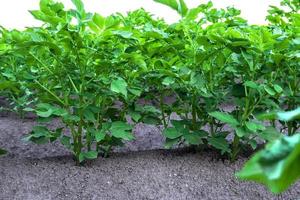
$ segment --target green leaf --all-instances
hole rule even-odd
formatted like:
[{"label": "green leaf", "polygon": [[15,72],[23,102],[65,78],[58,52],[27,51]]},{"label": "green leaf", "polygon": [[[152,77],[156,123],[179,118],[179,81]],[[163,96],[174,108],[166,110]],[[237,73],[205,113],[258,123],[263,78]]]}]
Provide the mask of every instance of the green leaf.
[{"label": "green leaf", "polygon": [[259,114],[255,117],[257,117],[257,119],[262,120],[273,120],[277,119],[277,112],[273,111],[271,112],[267,112]]},{"label": "green leaf", "polygon": [[71,149],[72,145],[71,144],[71,138],[67,136],[62,136],[62,139],[61,137],[60,141],[66,148]]},{"label": "green leaf", "polygon": [[49,104],[45,103],[41,103],[35,106],[37,107],[36,109],[36,113],[39,117],[43,117],[45,118],[49,117],[53,114],[54,110],[53,106]]},{"label": "green leaf", "polygon": [[121,78],[118,79],[113,81],[112,80],[111,86],[111,90],[114,92],[122,94],[126,97],[124,98],[127,98],[127,86],[128,86],[125,80]]},{"label": "green leaf", "polygon": [[[64,116],[68,114],[66,110],[64,109],[53,106],[47,103],[39,103],[41,104],[37,104],[36,107],[35,111],[38,116],[40,117],[47,118],[51,116],[52,115],[60,116]],[[30,111],[30,108],[28,108],[24,110],[26,111]]]},{"label": "green leaf", "polygon": [[205,88],[205,81],[204,77],[200,74],[192,74],[190,84],[192,84],[190,85],[199,89]]},{"label": "green leaf", "polygon": [[26,136],[22,139],[25,141],[30,141],[37,144],[44,144],[50,141],[50,138],[53,141],[59,137],[59,135],[56,135],[55,132],[52,132],[47,129],[47,127],[41,126],[34,126],[32,130],[29,135]]},{"label": "green leaf", "polygon": [[266,85],[265,84],[264,88],[267,93],[272,96],[274,96],[276,93],[272,88]]},{"label": "green leaf", "polygon": [[238,126],[239,124],[239,122],[231,115],[226,113],[220,112],[216,112],[218,111],[209,113],[209,115],[215,118],[220,121],[228,124],[234,126]]},{"label": "green leaf", "polygon": [[134,137],[131,132],[132,128],[132,126],[124,122],[118,121],[117,122],[113,122],[110,129],[111,132],[114,137],[126,140],[133,140],[134,138]]},{"label": "green leaf", "polygon": [[80,121],[80,117],[79,117],[75,115],[72,115],[68,114],[63,116],[63,120],[73,122],[79,122]]},{"label": "green leaf", "polygon": [[0,156],[3,155],[4,155],[8,152],[5,150],[0,148]]},{"label": "green leaf", "polygon": [[162,84],[168,86],[169,86],[175,82],[175,79],[172,77],[167,77],[163,79]]},{"label": "green leaf", "polygon": [[128,39],[132,37],[133,33],[129,31],[115,30],[117,31],[113,31],[113,34],[120,36],[126,39]]},{"label": "green leaf", "polygon": [[256,140],[252,139],[254,140],[250,140],[249,143],[253,150],[255,150],[257,148],[257,144]]},{"label": "green leaf", "polygon": [[186,127],[190,124],[185,120],[171,120],[171,122],[174,127],[177,131],[182,133],[185,132],[189,133],[189,131]]},{"label": "green leaf", "polygon": [[297,134],[293,136],[286,136],[279,139],[273,142],[268,144],[265,149],[260,151],[256,154],[248,161],[246,163],[242,170],[235,175],[241,179],[255,181],[265,185],[274,193],[279,193],[285,190],[299,178],[300,178],[300,172],[299,168],[300,164],[300,134]]},{"label": "green leaf", "polygon": [[39,117],[41,117],[45,118],[49,117],[53,114],[53,110],[50,109],[46,111],[38,111],[36,112]]},{"label": "green leaf", "polygon": [[90,151],[86,152],[81,152],[79,155],[79,161],[81,164],[84,160],[88,159],[89,160],[96,159],[98,156],[98,152],[96,151]]},{"label": "green leaf", "polygon": [[163,132],[163,134],[166,138],[171,139],[175,139],[182,136],[183,134],[180,132],[176,130],[178,129],[172,128],[166,128]]},{"label": "green leaf", "polygon": [[142,91],[141,89],[137,88],[128,88],[129,92],[134,95],[138,97],[141,95]]},{"label": "green leaf", "polygon": [[96,13],[95,13],[93,17],[93,21],[97,26],[99,29],[103,29],[105,26],[105,18],[102,16]]},{"label": "green leaf", "polygon": [[132,119],[134,122],[138,122],[141,118],[142,117],[141,114],[137,113],[139,112],[130,111],[129,114]]},{"label": "green leaf", "polygon": [[300,117],[300,107],[296,109],[291,111],[285,112],[278,112],[277,115],[279,120],[284,121],[290,121],[295,119],[299,119]]},{"label": "green leaf", "polygon": [[95,134],[96,142],[100,142],[100,141],[104,140],[105,136],[106,136],[105,131],[104,129],[104,131],[102,130],[98,131],[100,130],[96,131],[95,130]]},{"label": "green leaf", "polygon": [[179,4],[178,6],[177,0],[154,0],[154,1],[165,5],[177,11],[178,11]]},{"label": "green leaf", "polygon": [[261,138],[267,141],[274,141],[274,140],[279,138],[283,135],[273,127],[266,127],[266,129],[265,130],[261,132],[257,132],[256,134]]},{"label": "green leaf", "polygon": [[82,18],[85,14],[85,11],[83,2],[80,0],[71,0],[76,7],[77,11],[81,14]]},{"label": "green leaf", "polygon": [[188,10],[186,3],[185,4],[184,0],[179,0],[179,5],[177,1],[178,0],[154,0],[154,1],[165,5],[175,10],[183,17],[187,14]]},{"label": "green leaf", "polygon": [[92,113],[89,109],[85,109],[83,113],[85,120],[92,122],[95,122],[96,120],[96,119],[93,112]]},{"label": "green leaf", "polygon": [[89,151],[85,153],[84,152],[84,157],[87,159],[96,159],[98,155],[98,152],[96,151]]},{"label": "green leaf", "polygon": [[245,129],[240,127],[236,127],[235,129],[237,136],[241,138],[249,135],[249,134]]},{"label": "green leaf", "polygon": [[244,84],[245,86],[253,89],[258,89],[259,87],[260,86],[256,83],[252,81],[246,81]]},{"label": "green leaf", "polygon": [[144,112],[156,114],[160,114],[162,112],[153,106],[149,105],[145,105],[145,107],[144,105],[142,109]]},{"label": "green leaf", "polygon": [[180,138],[172,139],[166,138],[166,143],[165,141],[164,147],[167,149],[169,149],[173,146],[179,142]]},{"label": "green leaf", "polygon": [[199,135],[194,133],[190,133],[188,134],[184,134],[183,136],[187,143],[192,145],[196,145],[203,144],[201,135]]},{"label": "green leaf", "polygon": [[197,18],[201,11],[203,11],[203,8],[199,6],[200,7],[189,9],[189,10],[186,16],[184,17],[188,20],[195,20]]},{"label": "green leaf", "polygon": [[[242,50],[241,54],[244,59],[247,63],[250,69],[250,71],[254,71],[254,65],[253,58],[252,54],[249,54],[243,51]],[[247,42],[246,43],[247,45]]]},{"label": "green leaf", "polygon": [[84,153],[82,151],[79,155],[79,162],[81,163],[85,160]]},{"label": "green leaf", "polygon": [[217,149],[221,150],[222,155],[223,154],[226,153],[230,153],[231,151],[229,147],[229,143],[228,142],[225,138],[221,137],[215,137],[211,138],[208,138],[208,144],[212,146]]},{"label": "green leaf", "polygon": [[182,16],[186,16],[187,13],[189,9],[188,8],[184,0],[179,0],[179,6],[178,10],[181,15]]},{"label": "green leaf", "polygon": [[274,90],[278,93],[282,93],[283,91],[282,87],[277,84],[274,85]]},{"label": "green leaf", "polygon": [[53,111],[53,115],[60,116],[65,116],[69,113],[64,109],[60,108],[55,108]]},{"label": "green leaf", "polygon": [[260,130],[265,130],[265,128],[262,124],[255,122],[254,122],[249,121],[245,123],[246,126],[250,131],[255,132],[256,132]]}]

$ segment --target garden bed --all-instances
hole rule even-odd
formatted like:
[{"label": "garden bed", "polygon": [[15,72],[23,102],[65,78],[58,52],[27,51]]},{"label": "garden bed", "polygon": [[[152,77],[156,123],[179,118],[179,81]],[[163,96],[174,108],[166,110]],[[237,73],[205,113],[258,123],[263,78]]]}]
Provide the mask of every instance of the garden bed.
[{"label": "garden bed", "polygon": [[[47,199],[166,199],[275,199],[293,200],[300,198],[299,182],[297,183],[286,192],[276,196],[267,191],[264,187],[255,183],[238,181],[233,174],[239,170],[247,159],[240,157],[236,162],[222,161],[216,153],[208,151],[196,153],[188,149],[168,150],[162,150],[163,140],[159,128],[140,124],[135,128],[136,141],[129,143],[124,147],[115,152],[108,158],[100,158],[90,161],[81,167],[75,166],[71,154],[61,144],[56,143],[40,146],[30,143],[25,143],[20,140],[36,123],[32,118],[22,120],[14,116],[10,115],[0,117],[0,146],[8,150],[10,154],[0,158],[0,199],[20,199],[24,200]],[[50,126],[55,126],[57,122],[53,122]]]}]

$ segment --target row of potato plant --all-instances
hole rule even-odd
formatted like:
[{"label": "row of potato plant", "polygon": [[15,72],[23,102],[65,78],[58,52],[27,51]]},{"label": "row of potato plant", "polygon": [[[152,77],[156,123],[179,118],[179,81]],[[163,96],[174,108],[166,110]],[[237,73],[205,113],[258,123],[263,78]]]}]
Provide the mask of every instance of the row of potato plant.
[{"label": "row of potato plant", "polygon": [[[40,10],[31,11],[32,16],[44,23],[41,27],[31,27],[21,31],[1,28],[0,43],[0,95],[9,98],[13,109],[23,115],[27,112],[34,112],[38,117],[39,124],[24,139],[40,144],[60,140],[63,145],[74,153],[77,163],[96,158],[99,154],[106,155],[113,147],[134,139],[133,128],[135,123],[162,125],[167,148],[183,143],[194,146],[209,146],[219,150],[234,160],[242,149],[250,145],[254,150],[257,146],[257,139],[272,140],[278,136],[275,127],[281,127],[281,133],[294,134],[300,126],[299,121],[281,122],[272,117],[277,109],[290,110],[299,106],[300,67],[300,29],[299,2],[291,0],[282,1],[283,8],[270,7],[268,18],[269,25],[250,25],[240,15],[240,11],[234,8],[215,9],[211,2],[189,9],[183,0],[154,0],[176,10],[182,17],[179,21],[170,25],[161,19],[157,19],[143,9],[130,12],[125,16],[119,13],[106,17],[93,13],[87,12],[81,0],[72,0],[75,9],[66,10],[63,4],[48,0],[40,0]],[[55,118],[60,118],[64,126],[49,130],[45,124]],[[171,117],[174,113],[178,116],[176,121]],[[259,118],[268,119],[262,123]]]}]

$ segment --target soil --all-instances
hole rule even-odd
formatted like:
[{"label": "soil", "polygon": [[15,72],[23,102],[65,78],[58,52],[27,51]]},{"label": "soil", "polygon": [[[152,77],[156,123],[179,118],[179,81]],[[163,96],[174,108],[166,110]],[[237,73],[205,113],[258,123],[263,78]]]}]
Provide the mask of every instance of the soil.
[{"label": "soil", "polygon": [[[240,158],[234,163],[223,161],[213,152],[194,152],[188,149],[162,150],[163,144],[163,139],[160,133],[160,128],[138,124],[135,129],[136,141],[129,143],[124,147],[118,149],[108,158],[102,158],[89,162],[84,166],[75,166],[71,154],[58,143],[49,144],[40,146],[29,143],[25,143],[20,139],[37,123],[32,119],[21,119],[12,115],[0,117],[0,146],[8,150],[9,154],[0,158],[0,200],[45,200],[49,199],[58,200],[87,200],[91,199],[110,200],[161,200],[199,199],[204,200],[235,200],[239,199],[248,200],[261,200],[265,199],[292,200],[300,199],[300,182],[297,183],[282,195],[272,195],[264,186],[250,182],[245,182],[237,180],[234,175],[248,158]],[[55,121],[48,126],[58,126],[60,121]]]}]

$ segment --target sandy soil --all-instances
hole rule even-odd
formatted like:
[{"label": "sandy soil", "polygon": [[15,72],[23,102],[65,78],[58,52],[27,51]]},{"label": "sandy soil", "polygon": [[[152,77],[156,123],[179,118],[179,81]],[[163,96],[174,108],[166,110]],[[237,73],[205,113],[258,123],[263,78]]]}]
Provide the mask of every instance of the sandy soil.
[{"label": "sandy soil", "polygon": [[[101,158],[88,163],[83,167],[75,167],[70,153],[57,143],[39,146],[34,144],[26,144],[20,140],[30,130],[35,123],[32,119],[21,120],[13,116],[1,116],[0,121],[0,147],[6,148],[10,153],[6,156],[0,158],[0,200],[44,200],[51,199],[58,200],[62,199],[87,200],[91,199],[110,200],[146,200],[151,199],[156,200],[207,199],[216,200],[223,199],[234,200],[239,199],[248,200],[274,199],[291,200],[300,199],[300,183],[295,184],[292,188],[283,194],[275,196],[268,192],[263,186],[249,182],[241,182],[234,177],[234,173],[241,168],[246,159],[242,158],[232,164],[227,161],[218,160],[216,153],[210,152],[196,153],[186,149],[169,151],[152,149],[161,149],[163,142],[159,128],[139,124],[135,129],[137,140],[128,144],[117,153],[113,153],[111,157],[105,159]],[[50,126],[56,126],[60,122],[55,122]]]}]

